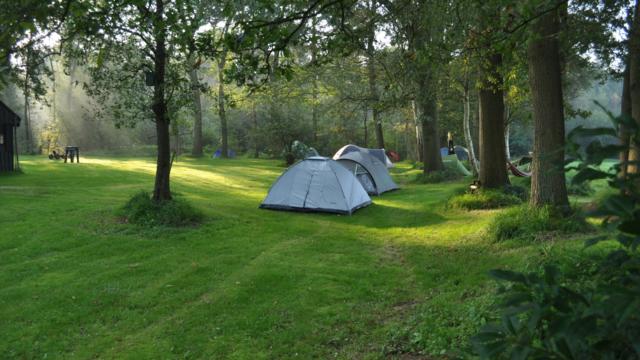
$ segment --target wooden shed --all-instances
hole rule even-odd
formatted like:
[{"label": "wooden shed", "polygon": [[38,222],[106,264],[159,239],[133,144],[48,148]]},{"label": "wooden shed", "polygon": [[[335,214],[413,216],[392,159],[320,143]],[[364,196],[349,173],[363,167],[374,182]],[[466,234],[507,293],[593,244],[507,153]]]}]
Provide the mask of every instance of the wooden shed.
[{"label": "wooden shed", "polygon": [[20,117],[1,101],[0,102],[0,172],[5,172],[14,171],[17,166],[17,128],[20,124]]}]

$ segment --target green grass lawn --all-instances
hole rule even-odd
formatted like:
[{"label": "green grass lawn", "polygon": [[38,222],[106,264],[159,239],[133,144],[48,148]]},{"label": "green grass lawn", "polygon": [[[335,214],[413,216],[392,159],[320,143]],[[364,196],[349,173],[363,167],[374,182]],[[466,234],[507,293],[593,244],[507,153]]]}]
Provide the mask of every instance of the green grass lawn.
[{"label": "green grass lawn", "polygon": [[173,190],[207,214],[204,225],[188,228],[143,228],[121,223],[113,213],[138,191],[151,189],[155,166],[152,158],[83,158],[82,164],[66,164],[33,157],[22,159],[24,174],[0,177],[0,358],[220,358],[237,359],[328,358],[357,359],[401,357],[403,352],[455,355],[467,347],[467,338],[481,325],[490,305],[495,284],[486,275],[491,268],[534,269],[552,254],[582,248],[578,240],[529,244],[513,243],[493,244],[483,234],[495,211],[466,211],[446,209],[446,200],[467,182],[430,185],[406,184],[412,172],[406,164],[393,170],[403,189],[374,198],[374,204],[349,216],[326,214],[280,212],[257,209],[272,182],[284,170],[275,160],[221,160],[180,158],[172,172]]}]

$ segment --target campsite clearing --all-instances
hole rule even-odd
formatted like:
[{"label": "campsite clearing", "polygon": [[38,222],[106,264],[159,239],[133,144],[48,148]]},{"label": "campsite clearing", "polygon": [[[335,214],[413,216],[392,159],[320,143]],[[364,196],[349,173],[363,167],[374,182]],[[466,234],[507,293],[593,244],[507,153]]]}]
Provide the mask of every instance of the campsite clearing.
[{"label": "campsite clearing", "polygon": [[485,227],[497,211],[465,211],[446,209],[445,202],[455,192],[466,186],[466,182],[420,186],[406,182],[419,171],[400,163],[392,172],[402,189],[373,199],[374,204],[350,216],[327,214],[268,211],[257,209],[268,189],[284,169],[276,161],[237,159],[227,161],[181,158],[172,169],[173,189],[204,212],[208,218],[202,226],[180,229],[142,228],[120,222],[113,213],[133,194],[152,184],[155,165],[152,158],[89,158],[71,166],[27,156],[21,162],[25,174],[0,177],[0,353],[6,358],[94,358],[138,358],[380,358],[419,348],[429,353],[456,352],[468,346],[467,339],[483,322],[495,285],[486,274],[491,268],[535,269],[543,259],[583,248],[579,239],[540,243],[491,243],[484,235]]}]

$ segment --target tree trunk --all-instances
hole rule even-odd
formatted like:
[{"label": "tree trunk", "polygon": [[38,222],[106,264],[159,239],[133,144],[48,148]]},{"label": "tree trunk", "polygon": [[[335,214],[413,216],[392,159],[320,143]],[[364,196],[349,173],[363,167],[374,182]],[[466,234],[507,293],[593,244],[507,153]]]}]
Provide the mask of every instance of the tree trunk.
[{"label": "tree trunk", "polygon": [[155,201],[171,200],[170,181],[170,173],[171,169],[170,154],[169,119],[167,112],[167,107],[165,95],[165,82],[166,50],[165,46],[166,36],[166,29],[164,28],[163,19],[164,5],[163,0],[156,0],[156,7],[154,23],[155,35],[154,84],[154,91],[152,108],[155,116],[157,139],[157,165],[153,198]]},{"label": "tree trunk", "polygon": [[23,92],[24,98],[24,119],[23,119],[25,130],[25,141],[26,145],[25,150],[27,154],[32,154],[32,136],[30,120],[30,110],[29,112],[30,102],[29,100],[30,96],[29,88],[30,74],[30,57],[31,51],[27,48],[27,54],[25,62],[25,76]]},{"label": "tree trunk", "polygon": [[419,82],[418,97],[418,101],[423,140],[423,148],[424,174],[434,171],[439,171],[444,169],[440,151],[437,121],[437,108],[436,85],[433,74],[422,74]]},{"label": "tree trunk", "polygon": [[419,119],[419,112],[417,104],[415,100],[412,100],[412,110],[414,122],[415,130],[415,136],[416,144],[415,153],[416,161],[423,162],[423,145],[422,132],[421,125]]},{"label": "tree trunk", "polygon": [[411,153],[413,153],[412,146],[411,141],[410,143],[411,133],[411,126],[410,122],[413,120],[408,117],[405,117],[404,130],[404,140],[403,138],[404,144],[404,151],[403,158],[405,159],[409,158]]},{"label": "tree trunk", "polygon": [[482,86],[479,92],[480,116],[480,137],[479,141],[480,157],[480,168],[479,179],[482,186],[486,188],[501,188],[509,183],[506,166],[504,126],[504,104],[502,76],[498,71],[502,63],[502,54],[492,53],[487,56],[485,65],[481,67],[480,72],[482,76]]},{"label": "tree trunk", "polygon": [[368,128],[367,123],[369,114],[369,110],[365,107],[364,109],[363,126],[363,145],[365,148],[368,147]]},{"label": "tree trunk", "polygon": [[25,84],[24,97],[24,113],[23,118],[24,116],[25,138],[25,150],[27,154],[32,154],[32,142],[31,131],[30,116],[29,118],[30,113],[29,109],[30,105],[29,100],[29,93],[26,85]]},{"label": "tree trunk", "polygon": [[[375,38],[375,23],[371,22],[367,42],[367,64],[369,88],[370,106],[372,113],[372,119],[374,124],[376,137],[376,142],[377,148],[385,148],[382,124],[379,114],[378,104],[379,98],[377,87],[377,80],[375,68],[375,48],[374,44]],[[372,13],[375,11],[375,1],[372,0],[370,4],[370,9]]]},{"label": "tree trunk", "polygon": [[467,80],[464,85],[463,102],[463,126],[465,142],[468,150],[470,165],[471,163],[472,170],[475,175],[479,175],[479,169],[476,157],[473,139],[471,133],[471,127],[470,123],[471,111],[470,97],[469,84]]},{"label": "tree trunk", "polygon": [[[628,129],[622,124],[619,125],[619,137],[624,150],[620,152],[619,158],[621,167],[620,170],[619,177],[623,179],[627,177],[628,167],[628,163],[630,156],[630,152],[629,148],[630,142],[630,135]],[[631,106],[630,92],[629,85],[630,81],[629,62],[630,58],[627,58],[627,65],[623,74],[623,85],[621,103],[621,116],[631,116],[632,109]]]},{"label": "tree trunk", "polygon": [[504,137],[505,135],[505,156],[507,161],[511,161],[510,144],[510,125],[506,123],[504,133],[505,131]]},{"label": "tree trunk", "polygon": [[538,207],[546,205],[556,206],[568,213],[569,207],[565,180],[564,165],[565,155],[564,151],[565,139],[565,131],[561,73],[562,69],[558,40],[559,24],[559,11],[555,10],[542,15],[533,26],[534,38],[530,40],[527,52],[527,57],[529,64],[529,75],[533,110],[534,134],[531,193],[531,205]]},{"label": "tree trunk", "polygon": [[226,62],[226,57],[227,51],[225,49],[220,56],[221,56],[218,62],[218,80],[219,84],[218,93],[218,114],[220,118],[221,130],[221,158],[228,158],[229,154],[228,149],[228,133],[227,120],[225,106],[224,79],[224,69]]},{"label": "tree trunk", "polygon": [[507,161],[511,161],[510,144],[510,124],[511,118],[510,107],[507,102],[507,95],[503,90],[504,100],[504,122],[505,126],[504,133],[505,141],[504,139],[505,145],[505,156]]},{"label": "tree trunk", "polygon": [[172,153],[176,155],[176,156],[181,155],[182,145],[181,137],[180,133],[180,129],[179,125],[177,121],[174,121],[170,123],[170,129],[172,138],[173,136],[173,141],[171,142],[172,148]]},{"label": "tree trunk", "polygon": [[316,24],[315,17],[313,23],[312,34],[313,38],[311,44],[311,68],[313,77],[312,90],[312,124],[313,138],[314,146],[318,146],[317,142],[318,140],[318,115],[317,111],[318,99],[318,83],[319,77],[317,73],[317,56],[316,33]]},{"label": "tree trunk", "polygon": [[312,109],[312,124],[313,138],[314,146],[317,146],[318,138],[318,116],[317,112],[318,92],[318,82],[317,75],[314,75],[313,83],[313,87],[312,102],[313,100]]},{"label": "tree trunk", "polygon": [[253,131],[254,137],[253,135],[254,145],[254,158],[259,158],[260,147],[259,146],[259,140],[258,131],[259,131],[257,115],[256,109],[256,105],[255,101],[252,101],[252,110],[251,114],[253,123]]},{"label": "tree trunk", "polygon": [[194,120],[193,131],[193,138],[192,155],[198,157],[203,156],[203,141],[202,137],[203,121],[202,116],[201,93],[197,66],[195,62],[189,72],[189,75],[191,84],[193,101]]},{"label": "tree trunk", "polygon": [[[640,0],[636,0],[634,15],[629,40],[629,97],[631,109],[631,116],[640,127]],[[640,139],[634,137],[629,155],[629,160],[628,173],[632,174],[636,174],[640,173]]]}]

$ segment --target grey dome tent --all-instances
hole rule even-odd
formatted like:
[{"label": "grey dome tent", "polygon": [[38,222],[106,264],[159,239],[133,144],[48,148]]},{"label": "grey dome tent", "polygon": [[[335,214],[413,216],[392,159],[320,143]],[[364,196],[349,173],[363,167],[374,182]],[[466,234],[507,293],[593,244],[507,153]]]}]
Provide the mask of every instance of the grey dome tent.
[{"label": "grey dome tent", "polygon": [[376,158],[360,152],[353,151],[345,154],[343,153],[337,161],[354,174],[369,194],[378,195],[388,191],[398,189],[398,187],[392,179],[385,165]]},{"label": "grey dome tent", "polygon": [[[464,147],[459,145],[455,145],[454,148],[455,155],[457,156],[458,160],[463,161],[469,160],[469,153],[468,149]],[[443,146],[440,150],[441,155],[443,158],[449,155],[448,152],[448,148]]]},{"label": "grey dome tent", "polygon": [[259,208],[296,211],[311,211],[328,212],[344,214],[351,214],[358,209],[370,205],[371,200],[364,188],[352,173],[334,160],[323,157],[309,157],[299,162],[291,167],[277,179],[270,189],[268,194]]},{"label": "grey dome tent", "polygon": [[393,164],[387,156],[384,149],[377,149],[363,148],[352,144],[348,144],[339,149],[334,155],[332,159],[337,160],[343,155],[353,152],[358,152],[372,156],[376,158],[381,162],[388,168],[395,166]]}]

